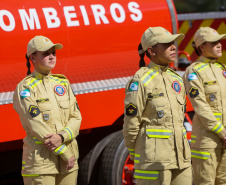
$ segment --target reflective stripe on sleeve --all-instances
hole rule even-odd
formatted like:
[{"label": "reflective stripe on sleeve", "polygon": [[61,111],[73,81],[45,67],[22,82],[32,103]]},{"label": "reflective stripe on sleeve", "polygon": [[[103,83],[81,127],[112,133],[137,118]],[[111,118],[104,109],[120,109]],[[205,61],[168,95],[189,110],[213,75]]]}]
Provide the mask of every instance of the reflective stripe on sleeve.
[{"label": "reflective stripe on sleeve", "polygon": [[191,135],[191,143],[195,143],[196,141],[196,136],[195,135]]},{"label": "reflective stripe on sleeve", "polygon": [[212,129],[213,132],[218,133],[222,131],[224,127],[223,126],[221,123],[222,122],[218,122],[216,126]]},{"label": "reflective stripe on sleeve", "polygon": [[68,84],[68,80],[66,79],[60,79],[56,77],[51,76],[50,81],[55,81],[56,83],[60,83],[62,85],[67,85]]},{"label": "reflective stripe on sleeve", "polygon": [[74,138],[74,136],[72,130],[68,127],[66,127],[62,130],[66,131],[69,135],[70,140]]},{"label": "reflective stripe on sleeve", "polygon": [[128,149],[130,154],[131,155],[135,155],[135,149]]},{"label": "reflective stripe on sleeve", "polygon": [[187,138],[187,134],[186,129],[183,129],[183,134],[185,138]]},{"label": "reflective stripe on sleeve", "polygon": [[159,72],[153,69],[150,69],[141,79],[141,80],[144,84],[146,87],[148,83],[156,77],[159,73]]},{"label": "reflective stripe on sleeve", "polygon": [[139,170],[135,170],[134,175],[135,178],[142,179],[147,179],[154,180],[158,179],[159,175],[159,171],[147,171]]},{"label": "reflective stripe on sleeve", "polygon": [[60,146],[54,150],[56,153],[60,155],[64,153],[66,149],[66,148],[65,144],[64,144]]},{"label": "reflective stripe on sleeve", "polygon": [[140,155],[139,154],[135,154],[135,158],[134,161],[135,163],[139,163],[140,157]]},{"label": "reflective stripe on sleeve", "polygon": [[204,63],[202,63],[194,67],[198,72],[202,71],[209,67],[209,65]]},{"label": "reflective stripe on sleeve", "polygon": [[213,113],[217,120],[220,121],[222,116],[222,114],[220,113]]},{"label": "reflective stripe on sleeve", "polygon": [[195,158],[204,159],[205,160],[209,158],[210,157],[210,153],[206,152],[202,152],[194,150],[191,150],[191,157]]},{"label": "reflective stripe on sleeve", "polygon": [[171,136],[172,132],[172,130],[155,129],[148,129],[147,128],[146,133],[148,136],[148,137],[155,138],[169,138]]},{"label": "reflective stripe on sleeve", "polygon": [[224,69],[224,68],[221,64],[217,63],[213,64],[217,67],[222,68],[220,69]]},{"label": "reflective stripe on sleeve", "polygon": [[40,175],[36,174],[22,174],[23,177],[38,177]]},{"label": "reflective stripe on sleeve", "polygon": [[25,165],[25,161],[22,161],[22,169],[24,169]]},{"label": "reflective stripe on sleeve", "polygon": [[33,137],[33,141],[37,144],[42,144],[44,143],[40,141],[35,137]]}]

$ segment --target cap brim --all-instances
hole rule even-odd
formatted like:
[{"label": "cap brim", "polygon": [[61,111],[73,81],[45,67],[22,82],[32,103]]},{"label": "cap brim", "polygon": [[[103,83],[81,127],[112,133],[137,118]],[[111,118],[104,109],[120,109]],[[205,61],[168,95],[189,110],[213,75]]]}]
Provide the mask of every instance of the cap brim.
[{"label": "cap brim", "polygon": [[170,42],[183,40],[185,36],[183,35],[185,34],[173,34],[175,35],[170,35],[167,37],[166,37],[159,42],[160,43],[170,43]]},{"label": "cap brim", "polygon": [[226,39],[226,34],[220,34],[222,35],[218,35],[214,37],[210,38],[206,38],[206,41],[209,42],[215,42],[222,39]]},{"label": "cap brim", "polygon": [[46,45],[46,46],[39,49],[36,51],[46,51],[52,48],[53,47],[55,47],[55,49],[62,49],[63,47],[63,45],[58,43],[56,44],[52,44]]}]

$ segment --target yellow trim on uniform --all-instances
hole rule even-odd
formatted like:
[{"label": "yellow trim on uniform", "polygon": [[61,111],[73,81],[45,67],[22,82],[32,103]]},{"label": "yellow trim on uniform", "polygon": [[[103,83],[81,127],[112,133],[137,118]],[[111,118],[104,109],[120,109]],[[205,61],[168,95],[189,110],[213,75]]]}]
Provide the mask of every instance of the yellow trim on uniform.
[{"label": "yellow trim on uniform", "polygon": [[203,63],[199,64],[194,67],[198,72],[200,72],[204,70],[209,67],[209,64]]},{"label": "yellow trim on uniform", "polygon": [[128,148],[130,155],[135,155],[135,149],[130,149]]},{"label": "yellow trim on uniform", "polygon": [[191,135],[191,143],[195,143],[196,141],[196,136],[195,135]]},{"label": "yellow trim on uniform", "polygon": [[134,175],[135,178],[141,179],[145,179],[154,180],[158,179],[159,175],[159,171],[147,171],[139,170],[135,170]]},{"label": "yellow trim on uniform", "polygon": [[72,131],[69,127],[66,127],[63,129],[62,130],[67,132],[69,136],[70,140],[74,138],[74,135]]},{"label": "yellow trim on uniform", "polygon": [[36,174],[22,174],[23,177],[38,177],[40,175]]},{"label": "yellow trim on uniform", "polygon": [[159,73],[159,72],[153,69],[150,69],[149,71],[145,73],[145,74],[141,79],[141,80],[144,84],[145,86],[149,85],[147,84],[150,83],[150,81],[154,79]]},{"label": "yellow trim on uniform", "polygon": [[222,65],[218,63],[214,63],[215,66],[220,68],[223,69],[225,68],[222,66],[223,64]]},{"label": "yellow trim on uniform", "polygon": [[140,158],[140,154],[135,154],[134,164],[135,163],[139,163]]},{"label": "yellow trim on uniform", "polygon": [[146,135],[147,133],[148,137],[155,138],[169,138],[171,136],[172,132],[172,130],[157,129],[146,129]]},{"label": "yellow trim on uniform", "polygon": [[64,153],[66,149],[66,145],[64,144],[60,146],[54,150],[56,153],[60,155]]},{"label": "yellow trim on uniform", "polygon": [[191,150],[191,157],[195,158],[204,159],[205,160],[209,158],[210,157],[210,153],[208,152],[202,152],[194,150]]},{"label": "yellow trim on uniform", "polygon": [[185,138],[187,138],[187,134],[186,129],[183,129],[183,134]]},{"label": "yellow trim on uniform", "polygon": [[212,129],[213,132],[218,133],[222,131],[224,127],[223,126],[221,123],[222,122],[218,122],[216,126]]},{"label": "yellow trim on uniform", "polygon": [[182,78],[173,73],[171,70],[167,69],[167,73],[171,75],[173,78],[173,79],[178,80],[181,85],[183,84],[183,82]]},{"label": "yellow trim on uniform", "polygon": [[220,113],[213,113],[217,120],[220,121],[222,116],[222,114]]},{"label": "yellow trim on uniform", "polygon": [[28,84],[31,88],[35,89],[33,88],[35,87],[42,82],[42,80],[37,78],[33,78],[32,80],[27,83],[27,86]]},{"label": "yellow trim on uniform", "polygon": [[67,79],[61,79],[57,77],[51,76],[50,81],[54,81],[55,82],[60,83],[60,84],[65,86],[69,83]]},{"label": "yellow trim on uniform", "polygon": [[37,144],[42,144],[44,143],[40,141],[35,137],[33,137],[33,141]]}]

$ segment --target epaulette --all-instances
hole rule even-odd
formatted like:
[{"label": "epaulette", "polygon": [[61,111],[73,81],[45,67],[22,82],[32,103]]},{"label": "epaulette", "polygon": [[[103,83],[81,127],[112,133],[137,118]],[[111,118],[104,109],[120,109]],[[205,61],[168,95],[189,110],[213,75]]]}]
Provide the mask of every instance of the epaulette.
[{"label": "epaulette", "polygon": [[206,63],[201,61],[197,61],[193,63],[192,63],[190,67],[189,65],[189,68],[194,69],[199,72],[200,72],[208,68],[209,67],[209,63]]},{"label": "epaulette", "polygon": [[60,83],[62,85],[67,86],[65,85],[69,84],[69,82],[67,78],[63,75],[59,74],[52,74],[50,80],[51,81],[55,81],[53,82]]},{"label": "epaulette", "polygon": [[142,78],[142,76],[150,69],[147,67],[142,67],[135,73],[134,77],[136,78],[140,78],[138,79]]},{"label": "epaulette", "polygon": [[178,74],[172,69],[168,68],[167,71],[167,73],[171,75],[173,78],[174,79],[178,81],[179,81],[180,84],[183,84],[183,81],[179,74]]}]

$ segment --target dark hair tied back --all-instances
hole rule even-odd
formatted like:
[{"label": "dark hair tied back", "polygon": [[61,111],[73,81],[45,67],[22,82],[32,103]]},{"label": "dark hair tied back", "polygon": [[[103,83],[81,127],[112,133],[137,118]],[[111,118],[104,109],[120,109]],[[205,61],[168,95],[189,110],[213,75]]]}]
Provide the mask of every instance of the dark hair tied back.
[{"label": "dark hair tied back", "polygon": [[198,48],[196,48],[195,43],[193,40],[192,45],[193,49],[194,47],[195,53],[199,56],[201,56],[201,50]]},{"label": "dark hair tied back", "polygon": [[26,66],[27,64],[28,72],[27,70],[27,75],[31,74],[30,67],[31,66],[29,56],[28,58],[27,53],[25,56],[27,61]]},{"label": "dark hair tied back", "polygon": [[138,45],[138,51],[140,58],[139,65],[140,69],[141,67],[145,67],[145,65],[146,65],[144,60],[145,52],[143,50],[141,43]]}]

